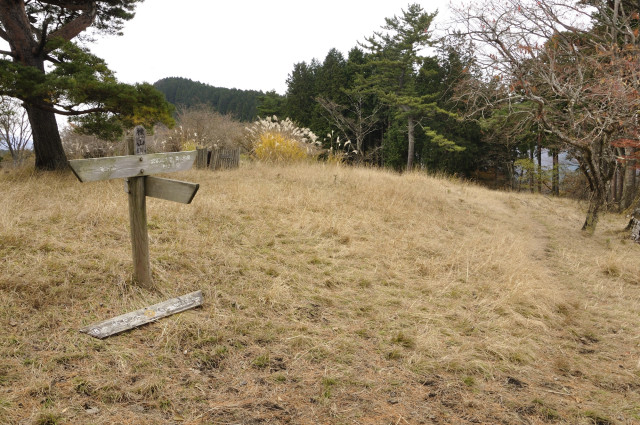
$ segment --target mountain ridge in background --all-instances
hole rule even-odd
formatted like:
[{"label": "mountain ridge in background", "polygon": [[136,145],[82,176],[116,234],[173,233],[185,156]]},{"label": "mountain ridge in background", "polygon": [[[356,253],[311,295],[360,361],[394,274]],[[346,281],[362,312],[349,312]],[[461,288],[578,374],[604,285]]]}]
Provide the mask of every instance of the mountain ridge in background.
[{"label": "mountain ridge in background", "polygon": [[208,105],[224,116],[228,114],[241,121],[253,121],[257,116],[258,99],[265,94],[260,91],[223,88],[213,86],[181,77],[167,77],[154,82],[154,87],[163,93],[168,101],[177,107],[191,107],[201,105]]}]

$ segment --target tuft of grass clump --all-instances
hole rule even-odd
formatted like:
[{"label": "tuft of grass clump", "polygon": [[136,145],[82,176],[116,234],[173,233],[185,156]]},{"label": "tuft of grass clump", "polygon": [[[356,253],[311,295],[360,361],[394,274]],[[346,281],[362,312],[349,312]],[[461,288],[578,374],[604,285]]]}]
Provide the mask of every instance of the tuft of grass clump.
[{"label": "tuft of grass clump", "polygon": [[218,345],[206,350],[202,349],[195,350],[192,354],[192,357],[196,359],[197,366],[202,370],[206,370],[217,369],[221,368],[223,361],[227,358],[229,350],[227,346],[218,346]]},{"label": "tuft of grass clump", "polygon": [[614,425],[616,422],[613,420],[598,412],[590,410],[588,410],[583,413],[583,416],[591,420],[594,425]]},{"label": "tuft of grass clump", "polygon": [[34,421],[34,425],[62,425],[63,421],[61,416],[55,413],[49,412],[44,413],[40,413]]},{"label": "tuft of grass clump", "polygon": [[402,331],[399,331],[391,340],[392,343],[398,345],[402,346],[402,347],[411,349],[416,347],[416,345],[415,338],[411,337],[407,335]]},{"label": "tuft of grass clump", "polygon": [[332,397],[332,389],[339,383],[336,379],[328,377],[323,377],[322,380],[322,388],[323,388],[322,392],[321,397],[325,399],[328,399]]},{"label": "tuft of grass clump", "polygon": [[467,387],[471,387],[475,386],[476,382],[474,377],[468,376],[467,376],[463,378],[462,381]]},{"label": "tuft of grass clump", "polygon": [[385,354],[385,358],[388,360],[399,360],[403,358],[404,357],[403,353],[399,350],[398,349],[394,349],[390,351],[389,351]]},{"label": "tuft of grass clump", "polygon": [[255,358],[252,362],[252,366],[258,369],[265,369],[269,367],[270,362],[270,358],[269,354],[264,354]]},{"label": "tuft of grass clump", "polygon": [[77,394],[86,396],[90,396],[94,393],[94,389],[91,383],[90,383],[83,379],[79,378],[75,378],[74,381],[74,389]]}]

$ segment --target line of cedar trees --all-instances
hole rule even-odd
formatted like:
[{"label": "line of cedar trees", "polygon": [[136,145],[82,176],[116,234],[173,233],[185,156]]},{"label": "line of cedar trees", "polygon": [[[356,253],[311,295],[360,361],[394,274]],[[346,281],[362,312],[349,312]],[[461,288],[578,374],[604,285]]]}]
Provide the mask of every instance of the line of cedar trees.
[{"label": "line of cedar trees", "polygon": [[432,45],[429,28],[435,15],[424,12],[419,5],[412,4],[398,16],[386,20],[385,32],[377,33],[349,51],[346,58],[339,50],[331,49],[321,63],[315,58],[309,63],[304,62],[296,63],[287,80],[287,91],[284,97],[273,91],[262,97],[258,109],[259,116],[287,116],[300,125],[309,128],[323,139],[326,148],[335,147],[338,138],[343,142],[350,141],[348,148],[352,159],[400,169],[417,165],[457,172],[466,173],[476,168],[479,139],[478,130],[471,125],[459,123],[447,107],[446,84],[461,71],[463,59],[453,49],[439,60],[421,55],[423,49]]},{"label": "line of cedar trees", "polygon": [[[420,167],[471,176],[478,170],[501,164],[483,140],[480,127],[473,122],[463,121],[457,113],[452,97],[455,84],[472,66],[472,56],[458,45],[440,43],[437,47],[431,37],[430,26],[436,13],[427,13],[418,4],[411,4],[398,16],[387,18],[382,30],[350,50],[346,58],[339,50],[331,49],[322,62],[314,59],[309,63],[304,62],[296,63],[287,80],[287,91],[284,97],[273,91],[262,97],[258,109],[259,116],[287,116],[300,125],[311,129],[324,140],[326,148],[335,147],[337,138],[343,142],[350,141],[348,148],[352,160],[401,169]],[[425,55],[426,48],[438,53],[434,56]]]}]

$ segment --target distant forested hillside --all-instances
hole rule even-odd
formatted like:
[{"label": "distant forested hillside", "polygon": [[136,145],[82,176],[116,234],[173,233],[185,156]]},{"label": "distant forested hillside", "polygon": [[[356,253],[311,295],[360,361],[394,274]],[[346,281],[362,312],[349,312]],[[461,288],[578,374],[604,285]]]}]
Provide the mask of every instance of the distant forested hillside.
[{"label": "distant forested hillside", "polygon": [[242,121],[251,121],[256,118],[257,114],[258,97],[265,95],[260,91],[247,91],[243,90],[214,87],[203,83],[193,81],[186,78],[172,77],[159,80],[153,86],[165,94],[167,101],[177,106],[182,106],[189,107],[204,104],[212,106],[215,110],[224,115],[229,114]]}]

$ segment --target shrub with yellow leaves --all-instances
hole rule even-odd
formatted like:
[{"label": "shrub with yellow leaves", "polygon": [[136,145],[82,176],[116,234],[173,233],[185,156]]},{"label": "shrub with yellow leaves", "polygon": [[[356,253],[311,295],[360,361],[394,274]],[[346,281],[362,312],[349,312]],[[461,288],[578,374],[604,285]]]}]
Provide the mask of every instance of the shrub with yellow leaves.
[{"label": "shrub with yellow leaves", "polygon": [[280,120],[275,116],[262,119],[260,119],[247,128],[247,138],[250,145],[252,153],[257,160],[272,162],[293,162],[315,158],[321,153],[320,142],[315,134],[307,128],[301,128],[295,125],[290,119]]},{"label": "shrub with yellow leaves", "polygon": [[181,147],[181,151],[192,151],[197,149],[199,147],[198,146],[194,140],[185,140],[184,142],[183,140]]},{"label": "shrub with yellow leaves", "polygon": [[283,134],[275,132],[267,132],[259,135],[258,142],[254,146],[254,153],[257,158],[262,161],[273,162],[293,162],[307,158],[307,153],[299,143],[295,140],[286,138]]}]

